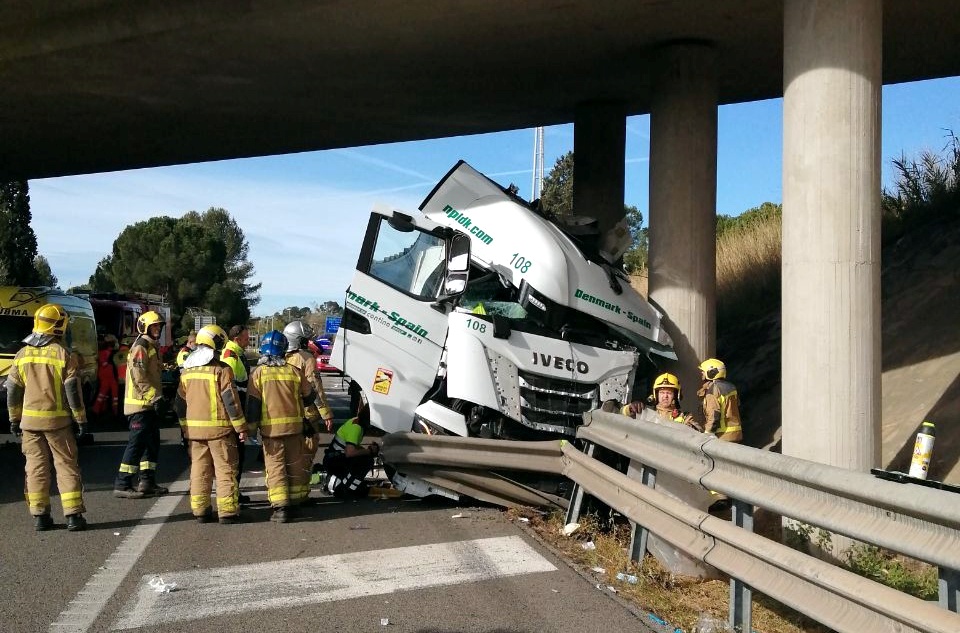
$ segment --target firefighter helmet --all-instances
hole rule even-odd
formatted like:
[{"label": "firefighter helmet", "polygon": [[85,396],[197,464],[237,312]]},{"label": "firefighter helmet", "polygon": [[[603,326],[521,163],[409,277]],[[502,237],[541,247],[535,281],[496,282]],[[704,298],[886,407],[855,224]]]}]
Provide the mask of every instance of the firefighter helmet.
[{"label": "firefighter helmet", "polygon": [[283,334],[286,338],[288,342],[288,350],[293,351],[304,348],[305,342],[313,338],[314,334],[313,330],[310,325],[299,320],[295,320],[287,324],[283,330]]},{"label": "firefighter helmet", "polygon": [[653,396],[655,400],[657,397],[657,392],[661,389],[666,388],[675,390],[676,394],[676,399],[679,403],[681,391],[680,384],[678,378],[674,374],[668,373],[664,373],[656,378],[653,385]]},{"label": "firefighter helmet", "polygon": [[699,366],[699,368],[705,377],[709,380],[722,379],[726,377],[726,369],[724,363],[719,360],[711,358],[702,362]]},{"label": "firefighter helmet", "polygon": [[59,305],[51,303],[42,306],[35,312],[34,319],[33,333],[41,335],[47,335],[59,337],[65,334],[69,319],[67,313]]},{"label": "firefighter helmet", "polygon": [[204,345],[218,352],[222,350],[227,339],[227,334],[221,327],[215,324],[211,324],[203,327],[197,332],[196,341],[197,345]]},{"label": "firefighter helmet", "polygon": [[156,312],[151,310],[140,315],[137,321],[137,329],[140,334],[147,334],[150,326],[155,325],[160,325],[161,329],[165,323],[161,315]]},{"label": "firefighter helmet", "polygon": [[259,350],[262,355],[269,356],[282,356],[285,352],[287,348],[287,340],[283,334],[277,330],[272,330],[263,336]]}]

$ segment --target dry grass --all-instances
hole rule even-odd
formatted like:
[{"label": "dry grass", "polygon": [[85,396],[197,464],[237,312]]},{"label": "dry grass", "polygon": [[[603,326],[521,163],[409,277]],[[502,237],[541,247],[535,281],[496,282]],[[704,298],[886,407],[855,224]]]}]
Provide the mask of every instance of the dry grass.
[{"label": "dry grass", "polygon": [[[629,524],[619,521],[608,531],[603,531],[595,517],[586,516],[581,519],[581,527],[570,538],[560,535],[565,516],[559,512],[544,516],[534,510],[520,509],[507,512],[512,519],[527,518],[531,529],[545,542],[557,550],[580,571],[593,578],[595,583],[605,590],[615,589],[619,597],[656,616],[678,631],[689,632],[703,614],[726,622],[729,606],[729,582],[716,580],[706,581],[674,575],[663,569],[655,559],[648,554],[641,563],[630,562],[627,551],[631,537]],[[764,596],[754,593],[752,629],[760,633],[825,633],[828,629]],[[618,572],[636,576],[639,582],[632,584],[615,579]],[[779,521],[770,516],[771,529],[779,529]],[[593,542],[596,549],[584,550],[583,543]],[[594,567],[605,569],[603,573],[591,571]]]}]

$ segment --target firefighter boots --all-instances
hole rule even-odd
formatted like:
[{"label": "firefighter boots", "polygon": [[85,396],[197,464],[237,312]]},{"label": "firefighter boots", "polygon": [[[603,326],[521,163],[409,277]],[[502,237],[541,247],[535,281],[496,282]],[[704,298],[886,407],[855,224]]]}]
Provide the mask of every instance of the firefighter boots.
[{"label": "firefighter boots", "polygon": [[160,486],[151,481],[144,481],[140,481],[136,491],[140,493],[145,497],[159,496],[167,494],[169,491],[167,487]]},{"label": "firefighter boots", "polygon": [[132,488],[126,488],[124,489],[114,489],[113,493],[115,497],[119,498],[138,499],[142,498],[146,495],[144,493],[139,491]]},{"label": "firefighter boots", "polygon": [[287,511],[287,508],[283,507],[277,507],[274,511],[269,520],[280,523],[285,523],[289,522],[290,518]]},{"label": "firefighter boots", "polygon": [[209,523],[213,521],[213,514],[211,509],[207,509],[207,511],[200,515],[194,515],[197,522],[202,524]]},{"label": "firefighter boots", "polygon": [[81,514],[74,514],[66,517],[68,531],[81,531],[85,530],[87,526],[87,522]]},{"label": "firefighter boots", "polygon": [[49,514],[35,515],[35,527],[36,531],[46,531],[52,528],[54,524],[53,520]]},{"label": "firefighter boots", "polygon": [[239,515],[231,515],[227,516],[219,516],[219,524],[236,524],[240,522],[240,518]]}]

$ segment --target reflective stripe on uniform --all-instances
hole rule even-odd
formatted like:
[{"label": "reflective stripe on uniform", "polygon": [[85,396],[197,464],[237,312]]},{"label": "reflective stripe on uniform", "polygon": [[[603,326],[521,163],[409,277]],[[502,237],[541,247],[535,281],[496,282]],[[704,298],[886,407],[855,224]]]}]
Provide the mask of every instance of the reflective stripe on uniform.
[{"label": "reflective stripe on uniform", "polygon": [[191,381],[206,381],[208,385],[210,409],[209,418],[200,420],[196,419],[186,419],[181,424],[190,427],[212,427],[229,426],[224,422],[218,421],[217,398],[217,377],[214,373],[206,372],[192,372],[188,371],[181,374],[181,381],[185,383]]},{"label": "reflective stripe on uniform", "polygon": [[77,491],[75,492],[61,492],[60,496],[62,505],[64,510],[72,509],[83,505],[82,495],[82,491]]},{"label": "reflective stripe on uniform", "polygon": [[157,464],[156,462],[145,461],[141,461],[138,467],[142,470],[156,470]]},{"label": "reflective stripe on uniform", "polygon": [[203,510],[210,507],[210,495],[191,495],[191,509],[195,511],[198,510]]},{"label": "reflective stripe on uniform", "polygon": [[[58,357],[56,348],[35,348],[27,346],[24,350],[24,355],[14,360],[14,364],[17,368],[19,375],[23,381],[25,388],[29,373],[22,370],[26,365],[46,365],[52,367],[54,374],[54,386],[62,383],[63,370],[66,366],[66,360]],[[69,415],[68,411],[64,408],[62,389],[56,387],[52,390],[56,408],[52,410],[43,410],[22,408],[17,411],[15,406],[12,412],[15,417],[63,417]]]},{"label": "reflective stripe on uniform", "polygon": [[129,474],[136,474],[138,471],[138,467],[137,465],[121,463],[119,468],[119,472]]}]

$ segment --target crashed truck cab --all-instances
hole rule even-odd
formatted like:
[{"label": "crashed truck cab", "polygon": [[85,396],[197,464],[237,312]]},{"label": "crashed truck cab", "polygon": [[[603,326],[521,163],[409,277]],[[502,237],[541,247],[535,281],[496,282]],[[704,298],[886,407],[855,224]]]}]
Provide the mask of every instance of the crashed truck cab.
[{"label": "crashed truck cab", "polygon": [[370,406],[372,423],[387,432],[410,431],[521,440],[572,438],[585,413],[611,398],[624,402],[647,387],[636,388],[638,373],[652,374],[651,356],[676,358],[658,312],[631,288],[625,275],[596,256],[588,256],[571,235],[462,161],[447,174],[421,205],[421,215],[380,208],[371,214],[355,275],[347,291],[344,316],[330,361],[356,382]]}]

